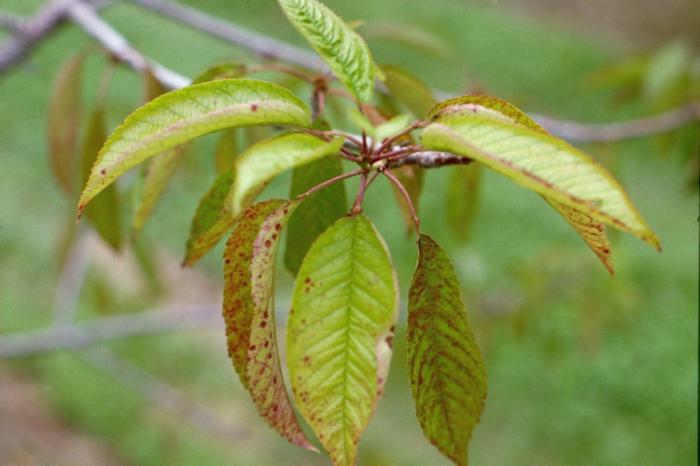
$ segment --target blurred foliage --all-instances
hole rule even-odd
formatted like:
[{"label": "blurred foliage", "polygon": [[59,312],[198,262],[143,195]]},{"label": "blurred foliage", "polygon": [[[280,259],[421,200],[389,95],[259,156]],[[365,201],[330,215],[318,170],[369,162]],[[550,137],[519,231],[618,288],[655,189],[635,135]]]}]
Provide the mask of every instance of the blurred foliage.
[{"label": "blurred foliage", "polygon": [[[613,236],[617,275],[612,281],[580,239],[538,198],[492,173],[484,173],[480,209],[468,245],[462,246],[449,234],[442,206],[449,173],[428,172],[420,208],[425,230],[452,251],[477,338],[485,350],[491,390],[484,415],[471,446],[472,463],[492,465],[529,464],[545,465],[695,464],[697,416],[698,201],[697,182],[688,189],[689,163],[697,162],[698,130],[686,127],[670,140],[648,138],[615,144],[590,145],[585,148],[615,173],[662,239],[665,251],[658,255],[633,238]],[[698,74],[697,59],[673,43],[628,67],[637,78],[597,88],[581,88],[581,77],[593,75],[620,58],[615,47],[577,31],[563,32],[500,9],[442,0],[357,0],[353,2],[328,1],[344,18],[405,23],[451,44],[468,72],[443,59],[398,43],[373,41],[378,63],[395,63],[437,87],[458,91],[478,87],[530,109],[580,119],[612,121],[669,107],[676,85],[669,85],[687,60],[690,78]],[[159,411],[128,388],[69,354],[32,357],[11,365],[36,377],[62,418],[105,439],[119,457],[136,465],[267,464],[325,464],[322,459],[285,444],[259,422],[226,357],[222,332],[201,332],[137,339],[110,344],[119,354],[179,387],[246,431],[240,438],[215,439],[202,434],[183,417]],[[58,261],[55,251],[75,207],[52,182],[45,148],[48,87],[60,62],[91,41],[75,28],[65,28],[38,50],[32,61],[0,80],[0,143],[4,159],[0,200],[0,332],[14,332],[48,325]],[[394,361],[385,395],[361,445],[360,464],[369,466],[447,464],[421,436],[408,389],[403,338],[397,338]],[[192,75],[212,62],[241,57],[241,51],[131,6],[114,5],[105,16],[146,53],[184,73]],[[215,136],[197,142],[140,237],[173,263],[180,256],[199,197],[214,178]],[[80,301],[79,317],[138,311],[169,302],[155,297],[147,285],[129,286],[116,269],[126,252],[93,264]],[[413,240],[406,237],[398,208],[382,199],[392,199],[391,187],[379,183],[367,211],[389,242],[404,291],[416,262]],[[220,17],[293,41],[299,41],[272,2],[211,1],[190,3]],[[108,127],[112,127],[139,103],[140,77],[117,68],[109,92]],[[284,313],[291,285],[290,276],[279,266],[279,310]],[[99,59],[87,58],[85,83],[97,83],[103,65]],[[28,14],[40,1],[3,0],[3,8]],[[220,277],[220,248],[206,258],[201,269]],[[270,186],[265,194],[285,196],[290,176]],[[635,92],[622,102],[614,97],[630,83]],[[86,88],[85,102],[93,102],[98,90],[96,85]],[[155,283],[163,283],[166,266]]]}]

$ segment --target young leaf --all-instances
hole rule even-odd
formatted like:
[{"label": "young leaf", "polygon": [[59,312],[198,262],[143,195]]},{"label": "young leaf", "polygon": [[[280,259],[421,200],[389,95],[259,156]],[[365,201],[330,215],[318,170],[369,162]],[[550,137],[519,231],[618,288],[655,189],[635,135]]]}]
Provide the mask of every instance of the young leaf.
[{"label": "young leaf", "polygon": [[[123,238],[121,224],[121,204],[116,185],[112,185],[103,191],[86,210],[86,216],[101,238],[115,250],[120,250]],[[105,121],[102,101],[98,101],[90,117],[85,133],[82,151],[82,182],[85,182],[97,156],[99,150],[106,138]]]},{"label": "young leaf", "polygon": [[478,211],[482,174],[481,165],[474,163],[467,165],[452,167],[445,197],[445,204],[447,225],[456,239],[461,242],[466,243],[469,239],[474,221]]},{"label": "young leaf", "polygon": [[333,72],[346,87],[361,101],[368,101],[372,96],[374,88],[375,70],[375,65],[368,46],[360,36],[332,11],[318,0],[277,0],[284,12],[291,22],[329,66]]},{"label": "young leaf", "polygon": [[215,245],[232,226],[236,218],[248,204],[252,202],[269,181],[288,169],[300,166],[326,156],[337,153],[344,141],[339,138],[328,142],[311,135],[299,133],[287,133],[255,144],[235,159],[235,166],[232,172],[233,180],[226,191],[225,177],[220,177],[213,188],[202,201],[196,213],[187,247],[187,251],[184,265],[190,265]]},{"label": "young leaf", "polygon": [[409,127],[413,120],[412,116],[407,114],[402,114],[394,117],[385,122],[378,125],[374,130],[374,137],[379,141],[395,135]]},{"label": "young leaf", "polygon": [[284,384],[278,351],[274,310],[274,267],[281,231],[289,216],[299,201],[269,200],[249,207],[242,215],[227,244],[225,252],[225,284],[223,314],[226,322],[229,353],[243,385],[248,390],[259,413],[275,430],[292,443],[310,450],[317,451],[306,438],[296,418]]},{"label": "young leaf", "polygon": [[[304,203],[299,206],[289,220],[284,262],[287,269],[295,275],[298,271],[301,263],[311,245],[318,236],[344,215],[347,210],[346,190],[343,183],[339,182],[317,192],[306,199]],[[326,157],[303,166],[295,168],[293,172],[290,193],[291,199],[303,193],[317,184],[341,174],[342,166],[340,159],[336,157]]]},{"label": "young leaf", "polygon": [[256,80],[231,79],[215,81],[194,85],[165,94],[134,111],[109,138],[101,150],[79,202],[79,212],[83,210],[90,200],[119,176],[134,166],[152,156],[202,135],[230,127],[258,125],[288,125],[309,127],[310,115],[305,105],[291,92],[275,84]]},{"label": "young leaf", "polygon": [[55,178],[61,188],[69,194],[73,194],[76,189],[78,161],[78,137],[82,112],[82,71],[86,53],[79,53],[62,65],[55,79],[49,104],[48,127],[48,143],[50,164]]},{"label": "young leaf", "polygon": [[315,241],[304,260],[297,277],[287,329],[287,359],[292,387],[300,412],[310,424],[336,466],[352,466],[355,462],[357,444],[372,415],[386,379],[390,359],[394,325],[397,315],[397,280],[385,245],[369,220],[361,215],[341,218]]},{"label": "young leaf", "polygon": [[541,194],[549,199],[574,208],[596,219],[639,237],[653,246],[660,248],[660,242],[631,202],[617,181],[600,165],[582,152],[563,141],[521,124],[516,124],[494,110],[473,106],[467,111],[445,112],[423,131],[422,140],[424,146],[429,149],[451,152],[472,158],[507,176],[516,182]]},{"label": "young leaf", "polygon": [[[548,132],[540,126],[530,117],[511,104],[498,98],[482,95],[468,95],[447,100],[435,106],[429,113],[429,117],[436,120],[445,115],[460,113],[483,113],[491,114],[495,118],[525,127],[544,135],[550,136]],[[543,195],[544,200],[555,209],[573,228],[599,258],[608,270],[613,273],[609,242],[603,224],[581,210],[561,203],[553,199]]]},{"label": "young leaf", "polygon": [[461,296],[460,286],[451,263],[443,250],[429,236],[421,234],[419,240],[419,259],[409,292],[407,339],[409,375],[418,419],[425,435],[441,452],[459,466],[466,466],[468,462],[468,445],[474,428],[479,420],[487,393],[486,374],[483,359],[470,328]]},{"label": "young leaf", "polygon": [[385,76],[385,84],[393,96],[418,118],[423,118],[434,105],[436,101],[430,88],[422,81],[408,72],[398,67],[390,65],[381,65]]}]

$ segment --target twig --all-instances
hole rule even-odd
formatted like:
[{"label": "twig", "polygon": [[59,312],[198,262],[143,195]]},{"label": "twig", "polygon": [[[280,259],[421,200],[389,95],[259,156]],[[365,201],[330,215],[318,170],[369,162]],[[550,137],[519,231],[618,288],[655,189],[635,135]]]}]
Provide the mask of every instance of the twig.
[{"label": "twig", "polygon": [[156,310],[133,315],[122,315],[111,317],[99,318],[79,324],[60,324],[50,328],[9,335],[0,336],[0,357],[16,357],[60,350],[71,350],[90,346],[107,341],[172,332],[222,327],[219,306],[211,306],[194,309],[172,310]]},{"label": "twig", "polygon": [[70,4],[67,13],[72,21],[95,39],[117,59],[140,72],[149,70],[158,81],[169,89],[177,89],[188,85],[192,80],[147,58],[129,44],[127,40],[110,25],[101,19],[97,14],[94,7],[81,1],[77,0]]},{"label": "twig", "polygon": [[420,231],[420,222],[414,205],[410,195],[399,179],[386,167],[382,172],[387,178],[390,182],[394,184],[401,194],[406,202],[411,216],[414,223],[417,235]]},{"label": "twig", "polygon": [[5,29],[11,32],[17,32],[22,28],[23,24],[23,20],[19,17],[10,13],[4,12],[0,12],[0,28]]},{"label": "twig", "polygon": [[386,165],[391,168],[396,168],[405,165],[416,165],[425,168],[434,168],[449,165],[463,165],[472,163],[472,159],[445,152],[423,151],[414,153],[394,161],[391,161]]},{"label": "twig", "polygon": [[297,196],[297,199],[303,199],[310,196],[315,193],[331,185],[346,179],[354,177],[363,174],[363,169],[357,169],[352,171],[344,173],[324,181],[315,186],[314,186],[307,191]]},{"label": "twig", "polygon": [[75,238],[66,258],[64,266],[59,276],[54,295],[53,314],[55,322],[59,324],[67,324],[73,321],[77,308],[77,304],[81,287],[87,270],[89,252],[91,244],[89,234],[89,232],[84,231],[78,226],[78,230]]}]

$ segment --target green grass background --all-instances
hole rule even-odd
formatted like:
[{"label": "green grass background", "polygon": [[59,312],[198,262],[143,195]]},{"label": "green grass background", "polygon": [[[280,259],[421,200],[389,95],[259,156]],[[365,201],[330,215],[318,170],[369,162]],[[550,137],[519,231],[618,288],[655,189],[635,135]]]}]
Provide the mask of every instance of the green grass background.
[{"label": "green grass background", "polygon": [[[614,172],[665,244],[660,255],[634,238],[612,233],[617,276],[611,279],[575,234],[536,196],[493,174],[487,174],[481,208],[471,244],[457,247],[445,229],[441,205],[446,174],[429,172],[422,205],[424,229],[450,250],[462,281],[472,322],[487,359],[490,390],[485,412],[470,447],[471,465],[694,465],[697,457],[698,187],[688,188],[687,146],[649,139],[583,147]],[[209,405],[248,433],[240,438],[216,439],[204,435],[184,419],[158,410],[124,386],[69,354],[40,355],[11,363],[38,380],[59,416],[106,441],[125,463],[144,465],[321,465],[327,460],[288,445],[260,421],[231,369],[219,333],[195,332],[112,343],[109,347]],[[578,31],[520,16],[496,6],[480,6],[449,0],[327,0],[345,19],[392,20],[420,26],[449,42],[464,66],[393,44],[373,44],[379,62],[393,62],[415,71],[433,86],[457,92],[470,80],[528,110],[593,121],[612,121],[645,112],[639,101],[616,107],[607,93],[590,91],[581,85],[581,77],[618,56],[621,48],[604,37],[588,37],[584,23]],[[91,43],[78,29],[66,27],[40,47],[30,60],[0,81],[0,332],[9,333],[48,325],[57,271],[56,246],[74,208],[52,182],[45,149],[46,110],[53,73],[64,59]],[[403,340],[399,337],[387,392],[360,446],[360,465],[448,465],[420,433],[408,388]],[[144,52],[182,73],[193,75],[212,62],[241,55],[242,51],[128,5],[115,5],[104,16]],[[144,233],[149,241],[180,256],[198,198],[213,178],[212,137],[197,143]],[[217,16],[302,44],[273,1],[211,1],[189,2]],[[404,296],[415,261],[414,243],[405,237],[395,206],[382,200],[391,196],[387,185],[372,186],[367,211],[386,238],[399,271]],[[80,303],[80,317],[143,309],[154,304],[153,298],[110,290],[101,271],[92,267]],[[114,125],[138,103],[141,83],[129,70],[119,70],[110,92],[110,122]],[[34,0],[3,0],[3,9],[29,14],[40,3]],[[86,93],[93,96],[102,61],[89,60]],[[218,281],[220,247],[199,265]],[[292,278],[280,271],[280,303],[284,303],[290,292]],[[270,187],[269,193],[286,193],[288,177]]]}]

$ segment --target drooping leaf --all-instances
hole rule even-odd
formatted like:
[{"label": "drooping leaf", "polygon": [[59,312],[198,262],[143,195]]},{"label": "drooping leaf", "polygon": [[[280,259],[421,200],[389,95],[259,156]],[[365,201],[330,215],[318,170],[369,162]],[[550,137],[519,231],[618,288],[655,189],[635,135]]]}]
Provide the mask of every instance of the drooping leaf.
[{"label": "drooping leaf", "polygon": [[248,204],[252,202],[268,182],[286,170],[309,163],[320,158],[336,153],[344,142],[339,138],[328,142],[311,135],[299,133],[288,133],[255,144],[235,159],[234,169],[226,176],[220,176],[213,187],[200,203],[194,219],[188,243],[184,265],[190,265],[211,249],[232,226],[236,218]]},{"label": "drooping leaf", "polygon": [[279,125],[310,126],[310,112],[299,99],[289,91],[275,84],[256,80],[230,79],[197,84],[165,94],[133,112],[109,138],[101,150],[79,202],[79,211],[83,210],[90,200],[119,176],[134,166],[152,156],[202,135],[230,127],[258,125]]},{"label": "drooping leaf", "polygon": [[601,223],[595,220],[592,216],[572,207],[544,197],[545,200],[571,225],[572,225],[579,235],[600,260],[609,272],[614,276],[614,270],[611,252],[610,243],[604,230],[605,226]]},{"label": "drooping leaf", "polygon": [[248,390],[259,413],[275,430],[292,443],[310,450],[316,450],[306,438],[296,418],[284,384],[278,350],[274,309],[274,267],[281,231],[291,213],[299,201],[268,200],[251,206],[243,213],[227,243],[225,253],[225,284],[223,314],[226,322],[229,353],[243,385]]},{"label": "drooping leaf", "polygon": [[374,88],[375,70],[375,65],[368,46],[361,37],[340,18],[326,6],[317,0],[277,0],[291,22],[329,66],[333,72],[346,87],[361,101],[368,101],[372,96]]},{"label": "drooping leaf", "polygon": [[450,152],[472,158],[507,176],[516,182],[541,194],[547,198],[579,210],[597,220],[633,234],[655,247],[660,248],[660,242],[628,198],[621,186],[603,167],[579,150],[539,129],[530,127],[531,119],[518,113],[511,114],[508,105],[499,110],[477,103],[469,102],[452,106],[440,104],[430,113],[434,122],[423,131],[422,141],[425,148]]},{"label": "drooping leaf", "polygon": [[[413,165],[405,165],[391,170],[396,177],[397,177],[408,193],[416,211],[418,213],[420,209],[420,197],[422,193],[424,181],[425,171]],[[410,235],[415,226],[411,211],[404,198],[402,193],[391,183],[392,190],[401,208],[402,215],[405,222],[407,235]]]},{"label": "drooping leaf", "polygon": [[453,236],[459,241],[465,243],[469,241],[474,221],[478,212],[482,175],[481,165],[474,163],[466,165],[452,167],[445,195],[445,207],[447,224]]},{"label": "drooping leaf", "polygon": [[214,162],[217,173],[221,174],[222,173],[233,168],[235,157],[238,151],[238,133],[239,129],[229,129],[223,131],[220,136],[215,149]]},{"label": "drooping leaf", "polygon": [[297,276],[287,330],[287,359],[291,382],[297,406],[329,453],[334,464],[338,466],[354,465],[359,438],[371,418],[388,372],[394,324],[397,316],[397,282],[386,247],[369,220],[362,215],[341,218],[315,241],[304,260]]},{"label": "drooping leaf", "polygon": [[409,290],[407,344],[409,376],[419,422],[426,437],[446,456],[459,466],[466,466],[468,462],[468,446],[473,430],[480,418],[487,393],[486,373],[482,356],[470,328],[461,295],[460,286],[452,265],[444,251],[429,236],[421,234],[419,240],[419,261]]},{"label": "drooping leaf", "polygon": [[382,65],[382,69],[385,75],[385,84],[392,95],[417,117],[421,118],[425,117],[430,109],[435,105],[436,101],[430,88],[422,81],[404,69],[391,65]]},{"label": "drooping leaf", "polygon": [[[495,112],[496,117],[525,127],[545,135],[550,135],[530,117],[511,104],[498,98],[482,95],[467,95],[445,101],[437,105],[431,110],[430,115],[433,119],[439,119],[441,115],[452,114],[463,112],[469,113],[480,112]],[[546,202],[556,210],[579,235],[600,259],[605,267],[612,273],[613,272],[609,242],[603,224],[581,210],[568,206],[548,197],[543,195]]]},{"label": "drooping leaf", "polygon": [[138,192],[136,193],[135,208],[132,224],[133,234],[138,234],[158,203],[173,176],[181,165],[184,154],[188,148],[186,143],[169,149],[162,153],[152,158],[142,172]]},{"label": "drooping leaf", "polygon": [[[86,211],[86,216],[101,238],[115,250],[120,250],[123,238],[121,220],[121,204],[116,185],[112,185],[100,193]],[[106,138],[106,134],[104,112],[102,103],[98,102],[89,119],[84,138],[81,163],[82,169],[82,181],[85,182],[97,156],[99,150]]]},{"label": "drooping leaf", "polygon": [[78,53],[61,66],[54,81],[49,105],[48,124],[48,144],[50,164],[55,178],[61,188],[68,194],[72,194],[76,191],[78,179],[78,159],[79,155],[78,142],[82,113],[82,75],[85,53]]},{"label": "drooping leaf", "polygon": [[[309,248],[316,238],[347,212],[347,203],[345,186],[342,182],[338,182],[309,196],[296,210],[289,221],[284,260],[284,264],[289,271],[296,274]],[[290,198],[294,198],[316,185],[342,173],[342,165],[340,159],[336,157],[326,157],[303,166],[295,168],[293,172],[290,193]]]}]

